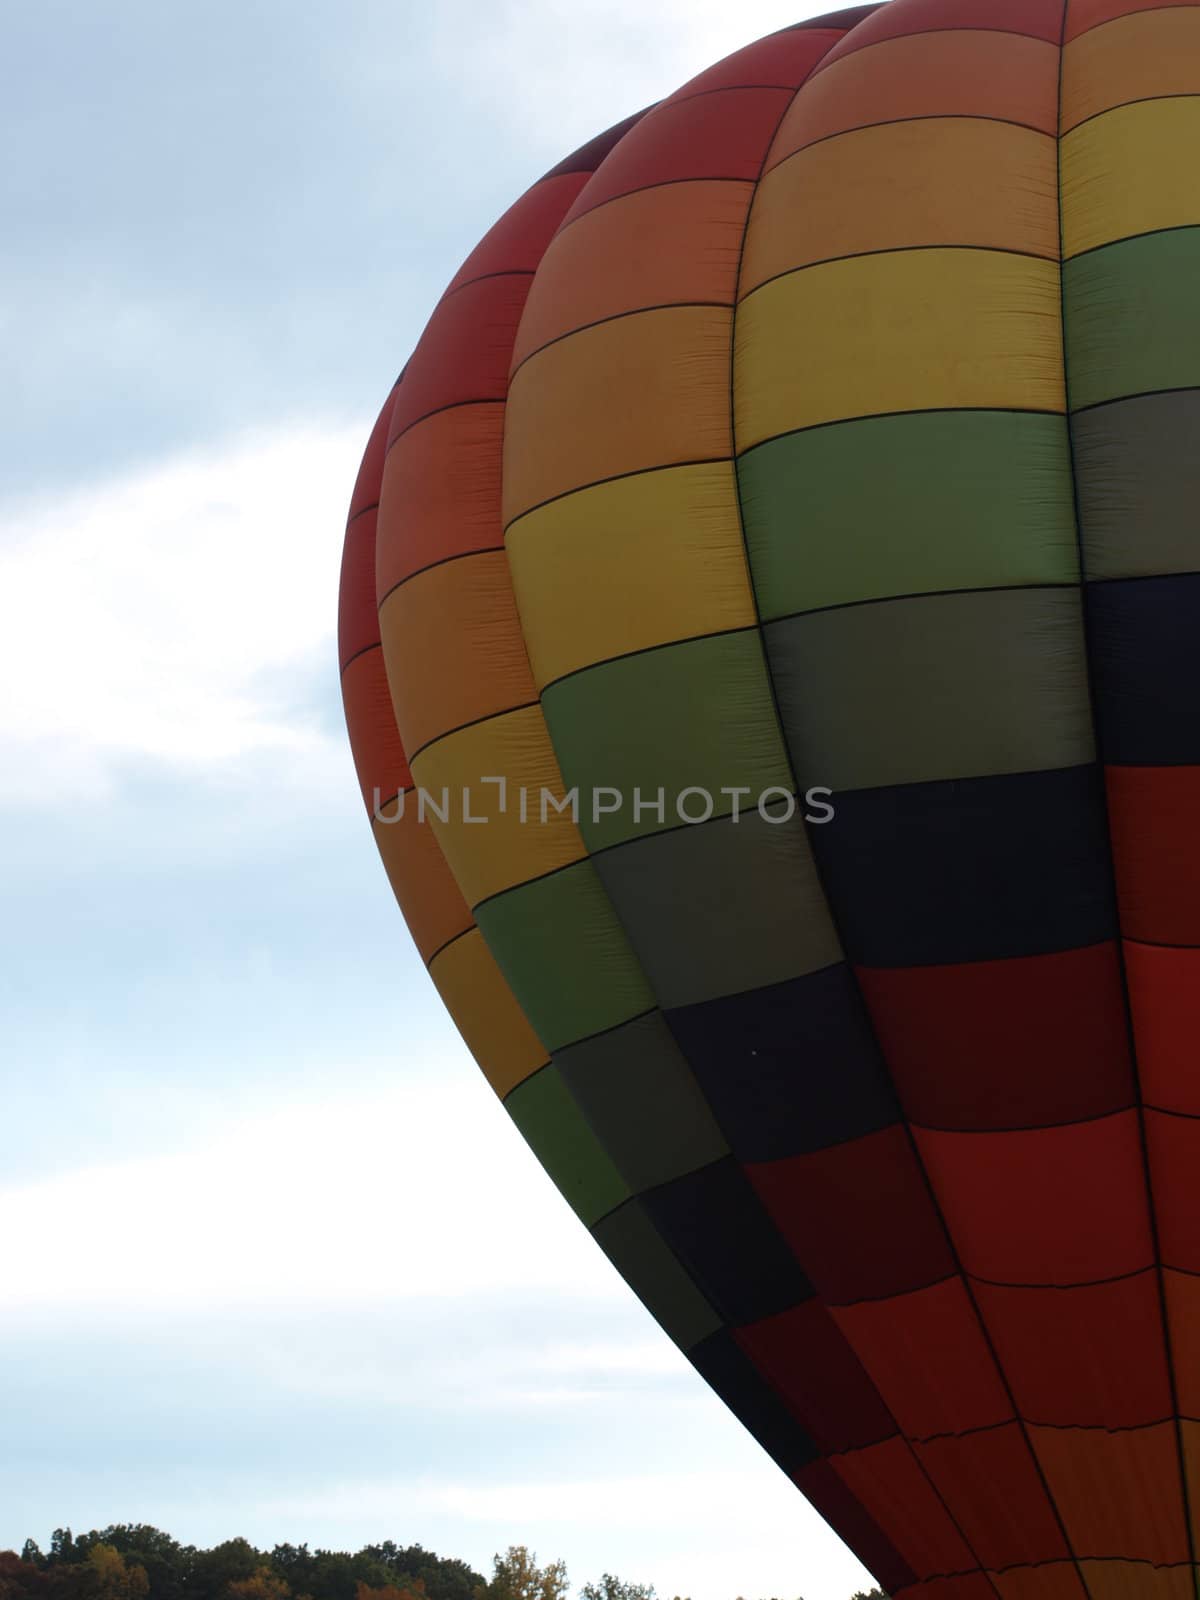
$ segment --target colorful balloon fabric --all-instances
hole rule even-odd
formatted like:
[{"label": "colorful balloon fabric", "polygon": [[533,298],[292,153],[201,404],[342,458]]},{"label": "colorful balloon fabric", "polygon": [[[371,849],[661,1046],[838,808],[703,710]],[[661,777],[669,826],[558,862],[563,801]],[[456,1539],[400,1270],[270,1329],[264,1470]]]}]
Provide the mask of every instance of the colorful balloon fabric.
[{"label": "colorful balloon fabric", "polygon": [[364,457],[346,535],[340,626],[346,712],[364,798],[389,878],[432,979],[494,1090],[596,1241],[695,1366],[892,1595],[940,1600],[1196,1600],[1200,1475],[1200,5],[1094,0],[896,0],[802,23],[742,50],[574,154],[517,200],[454,277],[381,413]]}]

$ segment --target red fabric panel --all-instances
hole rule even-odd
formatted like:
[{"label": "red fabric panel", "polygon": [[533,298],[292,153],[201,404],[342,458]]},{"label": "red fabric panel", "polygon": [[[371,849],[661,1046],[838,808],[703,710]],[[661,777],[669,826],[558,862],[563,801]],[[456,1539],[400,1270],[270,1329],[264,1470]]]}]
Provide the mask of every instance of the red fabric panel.
[{"label": "red fabric panel", "polygon": [[1022,1417],[1038,1424],[1118,1428],[1147,1425],[1169,1416],[1172,1410],[1157,1273],[1153,1269],[1128,1279],[1074,1288],[1010,1288],[976,1284],[975,1297]]},{"label": "red fabric panel", "polygon": [[1179,949],[1126,942],[1125,958],[1143,1098],[1147,1104],[1200,1116],[1200,1073],[1197,1069],[1197,1042],[1200,1038],[1200,949]]},{"label": "red fabric panel", "polygon": [[732,89],[661,105],[652,110],[600,168],[568,213],[566,222],[616,196],[661,183],[700,178],[757,179],[766,152],[779,121],[791,99],[792,90],[758,89]]},{"label": "red fabric panel", "polygon": [[878,1525],[855,1498],[827,1461],[815,1461],[795,1475],[794,1481],[820,1514],[853,1550],[889,1593],[893,1594],[915,1582],[915,1574]]},{"label": "red fabric panel", "polygon": [[900,1590],[890,1591],[895,1600],[997,1600],[995,1587],[988,1576],[979,1571],[950,1576],[931,1578]]},{"label": "red fabric panel", "polygon": [[1084,1587],[1074,1562],[1050,1564],[1035,1568],[1017,1568],[992,1575],[998,1600],[1095,1600]]},{"label": "red fabric panel", "polygon": [[373,789],[378,788],[380,802],[386,802],[402,790],[412,787],[412,779],[396,727],[381,648],[375,647],[356,657],[347,667],[342,677],[342,693],[349,737],[365,805],[370,813],[374,805]]},{"label": "red fabric panel", "polygon": [[[961,1278],[954,1277],[914,1293],[833,1309],[831,1315],[862,1362],[903,1431],[911,1438],[993,1426],[1012,1417],[1013,1413],[978,1319]],[[937,1351],[937,1362],[930,1361],[930,1351]]]},{"label": "red fabric panel", "polygon": [[888,1532],[901,1555],[918,1574],[962,1573],[979,1565],[908,1444],[896,1439],[832,1458],[830,1465],[875,1521]]},{"label": "red fabric panel", "polygon": [[803,83],[820,60],[845,33],[843,28],[789,30],[769,35],[732,54],[696,76],[663,103],[676,103],[697,94],[728,88],[772,85],[796,88]]},{"label": "red fabric panel", "polygon": [[375,576],[380,603],[398,583],[438,562],[475,551],[503,547],[501,492],[504,404],[492,401],[453,407],[421,420],[396,441],[387,457],[380,500]]},{"label": "red fabric panel", "polygon": [[1022,33],[1054,43],[1059,41],[1062,17],[1062,0],[974,0],[966,7],[961,0],[892,0],[859,25],[829,53],[828,61],[832,62],[856,50],[889,38],[930,31],[968,27]]},{"label": "red fabric panel", "polygon": [[821,1297],[833,1304],[904,1293],[945,1278],[955,1271],[952,1253],[904,1129],[892,1127],[825,1150],[767,1163],[747,1165],[748,1176]]},{"label": "red fabric panel", "polygon": [[1092,1119],[1132,1105],[1135,1095],[1129,1061],[1119,959],[1114,943],[1084,949],[1020,959],[901,969],[857,969],[857,975],[905,1114],[914,1122],[942,1129],[1010,1129]]},{"label": "red fabric panel", "polygon": [[408,364],[392,416],[389,445],[419,418],[446,407],[478,400],[503,400],[506,396],[512,346],[531,280],[524,274],[482,279],[467,285],[439,303]]},{"label": "red fabric panel", "polygon": [[549,176],[534,186],[502,216],[470,254],[447,288],[447,295],[485,274],[534,272],[567,209],[588,181],[590,172],[582,171]]},{"label": "red fabric panel", "polygon": [[338,643],[339,665],[343,670],[351,658],[380,640],[375,585],[375,558],[377,523],[377,509],[372,507],[361,512],[348,523],[343,547],[338,616]]},{"label": "red fabric panel", "polygon": [[1200,767],[1110,767],[1106,769],[1110,819],[1122,931],[1127,938],[1165,944],[1200,944],[1200,791]]},{"label": "red fabric panel", "polygon": [[849,1450],[896,1435],[896,1423],[824,1305],[815,1298],[763,1321],[735,1330],[734,1338],[769,1383],[779,1392],[807,1432],[825,1453]]},{"label": "red fabric panel", "polygon": [[915,1135],[964,1268],[978,1277],[1005,1283],[1066,1285],[1130,1274],[1149,1266],[1153,1256],[1137,1113],[1131,1111],[1090,1123],[1015,1133],[940,1133],[917,1129]]},{"label": "red fabric panel", "polygon": [[1163,1264],[1182,1271],[1200,1273],[1200,1120],[1149,1111],[1145,1113],[1146,1136],[1158,1223],[1159,1240]]},{"label": "red fabric panel", "polygon": [[918,1444],[915,1452],[983,1565],[993,1568],[1061,1559],[1070,1554],[1021,1427],[1015,1421],[1000,1428]]}]

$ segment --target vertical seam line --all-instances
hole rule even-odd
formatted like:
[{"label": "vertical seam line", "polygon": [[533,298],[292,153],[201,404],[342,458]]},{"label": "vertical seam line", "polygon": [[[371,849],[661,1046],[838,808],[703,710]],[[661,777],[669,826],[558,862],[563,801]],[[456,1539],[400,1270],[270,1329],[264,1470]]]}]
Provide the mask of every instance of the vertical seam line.
[{"label": "vertical seam line", "polygon": [[[730,315],[729,376],[730,461],[738,526],[749,591],[755,614],[755,625],[780,744],[786,759],[794,793],[798,792],[799,784],[781,716],[776,685],[767,650],[759,600],[746,534],[738,461],[737,414],[735,394],[737,320],[741,302],[740,289],[748,236],[760,190],[779,131],[803,90],[818,72],[828,53],[835,47],[832,43],[806,75],[784,107],[772,133],[750,193],[734,276],[734,297]],[[998,1586],[910,1440],[894,1417],[898,1438],[903,1442],[919,1472],[938,1502],[997,1599],[1002,1600]],[[857,978],[846,956],[840,928],[814,856],[813,864],[831,922],[837,936],[842,959],[858,993]],[[925,1173],[905,1117],[902,1124],[920,1170]],[[887,1529],[877,1524],[890,1545],[908,1566],[907,1560]],[[893,1410],[864,1366],[864,1372],[888,1413]],[[938,1207],[938,1217],[949,1242],[949,1234]],[[886,1071],[886,1063],[881,1048],[878,1055]],[[851,1350],[857,1360],[861,1360],[851,1344]],[[824,1296],[817,1295],[821,1305],[825,1304]],[[920,1575],[913,1574],[919,1583],[924,1581]],[[807,836],[807,824],[801,823]],[[868,1022],[871,1018],[863,1005]]]},{"label": "vertical seam line", "polygon": [[1139,1143],[1156,1280],[1163,1341],[1178,1460],[1181,1506],[1187,1538],[1188,1560],[1195,1579],[1196,1556],[1187,1467],[1153,1181],[1146,1126],[1145,1106],[1125,954],[1106,776],[1102,724],[1096,693],[1085,543],[1082,532],[1067,327],[1066,262],[1064,240],[1062,101],[1065,71],[1065,51],[1070,0],[1063,0],[1059,45],[1056,162],[1060,289],[1060,321],[1066,429],[1081,607],[1081,617],[1087,685],[1099,781],[1099,800],[1106,837],[1123,1013],[1134,1089]]}]

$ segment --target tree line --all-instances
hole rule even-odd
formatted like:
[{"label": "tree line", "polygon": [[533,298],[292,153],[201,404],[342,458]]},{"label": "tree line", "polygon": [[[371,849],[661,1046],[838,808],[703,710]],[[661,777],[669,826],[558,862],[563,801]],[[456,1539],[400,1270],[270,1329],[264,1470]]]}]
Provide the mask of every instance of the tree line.
[{"label": "tree line", "polygon": [[[390,1540],[349,1553],[282,1543],[264,1552],[238,1537],[206,1549],[185,1545],[159,1529],[143,1524],[120,1524],[76,1536],[69,1529],[56,1529],[46,1553],[30,1538],[19,1553],[0,1550],[0,1600],[566,1600],[570,1587],[565,1563],[558,1559],[542,1566],[525,1546],[512,1546],[493,1558],[493,1573],[487,1578],[461,1560],[437,1555],[418,1544],[399,1546]],[[578,1600],[658,1600],[653,1586],[630,1582],[607,1573],[579,1587]],[[851,1600],[889,1600],[880,1588],[852,1595]]]}]

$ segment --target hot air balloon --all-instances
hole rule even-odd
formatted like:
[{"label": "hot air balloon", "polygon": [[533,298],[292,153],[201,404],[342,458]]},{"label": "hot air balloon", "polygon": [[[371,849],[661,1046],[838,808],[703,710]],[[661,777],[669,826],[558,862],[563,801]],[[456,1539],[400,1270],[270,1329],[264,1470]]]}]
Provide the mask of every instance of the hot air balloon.
[{"label": "hot air balloon", "polygon": [[371,828],[413,938],[482,1072],[592,1236],[691,1362],[892,1595],[940,1600],[1195,1600],[1200,1509],[1200,94],[1200,6],[1131,0],[894,0],[800,23],[741,50],[564,160],[513,205],[454,276],[378,417],[354,492],[345,544],[339,635],[348,726]]}]

